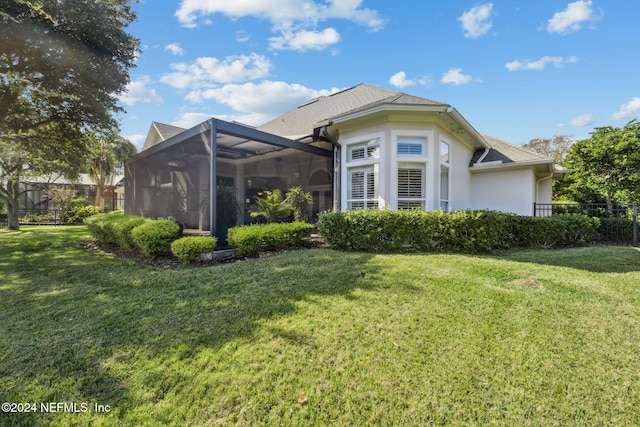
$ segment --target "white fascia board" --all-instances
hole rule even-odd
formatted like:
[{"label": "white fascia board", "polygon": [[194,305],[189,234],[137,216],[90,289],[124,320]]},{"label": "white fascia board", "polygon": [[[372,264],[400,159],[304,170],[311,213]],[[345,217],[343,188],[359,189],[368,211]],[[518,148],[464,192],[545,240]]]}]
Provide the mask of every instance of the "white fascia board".
[{"label": "white fascia board", "polygon": [[495,171],[501,169],[511,169],[526,168],[540,166],[546,166],[547,169],[551,169],[553,165],[553,161],[541,160],[536,161],[520,162],[505,163],[491,162],[484,164],[479,164],[475,163],[473,166],[469,167],[469,171],[473,173],[476,172]]},{"label": "white fascia board", "polygon": [[324,122],[316,124],[316,127],[332,124],[337,124],[364,117],[377,113],[388,112],[425,112],[447,114],[479,143],[483,148],[491,148],[491,146],[473,126],[454,108],[449,105],[417,105],[395,104],[383,104],[367,109],[345,114]]}]

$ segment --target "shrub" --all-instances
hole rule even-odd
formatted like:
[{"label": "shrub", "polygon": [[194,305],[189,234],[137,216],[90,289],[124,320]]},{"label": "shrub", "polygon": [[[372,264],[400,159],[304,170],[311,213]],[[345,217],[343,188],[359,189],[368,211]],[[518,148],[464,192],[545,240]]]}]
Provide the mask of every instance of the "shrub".
[{"label": "shrub", "polygon": [[133,239],[132,233],[132,229],[152,220],[145,218],[132,215],[121,215],[120,217],[111,222],[111,229],[115,235],[116,244],[122,247],[133,251],[138,249],[138,248]]},{"label": "shrub", "polygon": [[93,237],[97,239],[103,243],[117,245],[118,242],[113,223],[124,216],[123,211],[119,210],[107,213],[99,214],[86,218],[84,221],[87,226],[89,231]]},{"label": "shrub", "polygon": [[170,243],[179,237],[180,230],[180,226],[172,220],[150,220],[132,229],[131,233],[133,240],[143,253],[149,256],[157,256],[167,252]]},{"label": "shrub", "polygon": [[213,252],[217,244],[217,238],[212,236],[189,236],[187,237],[183,237],[174,241],[171,245],[171,252],[185,264],[194,262],[200,254]]},{"label": "shrub", "polygon": [[310,224],[299,222],[292,223],[283,223],[257,224],[246,226],[230,228],[228,231],[228,241],[230,245],[234,247],[239,255],[251,255],[256,254],[261,250],[274,250],[279,251],[285,248],[292,247],[299,247],[304,245],[304,238],[310,235],[314,227]]},{"label": "shrub", "polygon": [[619,242],[626,241],[633,241],[633,220],[629,218],[619,217],[611,217],[609,218],[600,218],[600,226],[598,229],[598,234],[601,239],[619,241]]},{"label": "shrub", "polygon": [[586,244],[592,240],[598,227],[598,220],[582,215],[556,215],[543,218],[529,217],[492,211],[462,211],[454,212],[410,210],[406,211],[374,210],[357,210],[346,212],[324,212],[320,215],[318,228],[327,243],[336,249],[381,252],[402,250],[462,252],[467,253],[484,253],[516,247],[548,247]]},{"label": "shrub", "polygon": [[77,209],[71,209],[71,215],[68,220],[69,223],[81,223],[87,218],[101,213],[100,207],[87,205],[87,206],[78,207]]}]

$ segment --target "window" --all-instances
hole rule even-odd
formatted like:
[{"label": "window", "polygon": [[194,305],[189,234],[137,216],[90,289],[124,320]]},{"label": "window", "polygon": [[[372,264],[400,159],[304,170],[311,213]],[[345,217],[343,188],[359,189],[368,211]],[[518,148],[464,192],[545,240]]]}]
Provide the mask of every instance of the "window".
[{"label": "window", "polygon": [[399,136],[397,139],[397,155],[402,157],[405,156],[411,156],[422,157],[426,156],[426,147],[427,137],[413,137]]},{"label": "window", "polygon": [[445,165],[441,165],[440,172],[440,209],[447,211],[449,207],[449,167]]},{"label": "window", "polygon": [[359,168],[350,168],[348,171],[348,180],[347,209],[377,208],[379,206],[378,193],[378,174],[374,166]]},{"label": "window", "polygon": [[424,209],[425,205],[425,167],[421,164],[412,164],[398,163],[397,183],[398,209],[410,209],[415,208]]},{"label": "window", "polygon": [[449,144],[443,141],[441,141],[440,148],[440,158],[442,163],[444,163],[448,164],[449,162]]},{"label": "window", "polygon": [[380,140],[377,138],[368,142],[362,143],[357,144],[349,146],[348,151],[348,162],[355,161],[371,159],[378,159],[380,156]]},{"label": "window", "polygon": [[450,146],[446,141],[441,141],[440,144],[440,209],[447,211],[449,210],[449,198],[450,186],[449,181],[450,159]]}]

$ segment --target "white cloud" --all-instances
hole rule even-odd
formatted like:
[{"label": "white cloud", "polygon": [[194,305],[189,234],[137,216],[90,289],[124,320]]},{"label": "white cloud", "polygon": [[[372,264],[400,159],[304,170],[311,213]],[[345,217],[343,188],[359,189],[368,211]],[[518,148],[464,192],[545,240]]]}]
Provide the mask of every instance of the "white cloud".
[{"label": "white cloud", "polygon": [[307,0],[263,0],[259,1],[251,0],[183,0],[175,15],[183,26],[195,28],[198,15],[205,16],[220,13],[234,19],[251,16],[268,19],[275,24],[286,22],[323,21],[330,19],[346,19],[368,27],[375,31],[380,30],[384,25],[384,21],[375,10],[360,7],[362,0],[332,0],[327,3],[319,3]]},{"label": "white cloud", "polygon": [[170,65],[174,72],[163,75],[160,81],[178,89],[191,89],[190,95],[193,99],[200,89],[213,87],[217,84],[235,83],[263,78],[268,76],[272,67],[270,60],[264,56],[255,53],[250,55],[231,56],[222,60],[211,57],[200,57],[190,64],[182,63],[175,63]]},{"label": "white cloud", "polygon": [[248,41],[252,38],[244,31],[243,30],[236,32],[236,41],[240,43],[243,43]]},{"label": "white cloud", "polygon": [[171,52],[173,55],[180,56],[184,55],[184,51],[182,47],[181,47],[179,43],[173,43],[166,46],[165,46],[164,50],[167,51]]},{"label": "white cloud", "polygon": [[408,80],[406,77],[406,73],[401,71],[395,74],[391,77],[389,81],[391,85],[395,86],[393,87],[404,88],[410,86],[416,85],[416,81]]},{"label": "white cloud", "polygon": [[452,84],[458,86],[462,85],[467,84],[473,81],[472,75],[467,75],[463,74],[461,68],[452,68],[446,73],[442,77],[440,81],[445,84]]},{"label": "white cloud", "polygon": [[142,151],[142,148],[146,139],[146,135],[140,134],[135,134],[133,135],[125,136],[126,140],[127,138],[131,143],[135,145],[138,151],[138,152]]},{"label": "white cloud", "polygon": [[620,120],[633,117],[636,117],[640,115],[640,97],[634,97],[627,103],[622,105],[617,113],[614,114],[612,118],[615,120]]},{"label": "white cloud", "polygon": [[577,116],[570,119],[569,122],[559,124],[558,127],[582,127],[590,125],[594,123],[596,118],[591,114],[582,114],[584,115]]},{"label": "white cloud", "polygon": [[464,31],[464,36],[467,38],[476,38],[486,34],[491,29],[493,24],[490,19],[492,12],[493,4],[490,2],[482,5],[478,5],[463,13],[458,19],[461,23]]},{"label": "white cloud", "polygon": [[155,89],[149,87],[151,80],[149,76],[141,76],[139,80],[130,82],[125,91],[120,97],[120,101],[127,105],[132,106],[140,104],[154,104],[158,105],[164,102],[162,98],[156,93]]},{"label": "white cloud", "polygon": [[273,49],[285,49],[302,51],[311,49],[320,50],[338,42],[339,38],[335,29],[329,28],[322,31],[317,30],[318,22],[324,22],[333,19],[343,19],[362,25],[373,31],[378,31],[382,29],[385,23],[377,11],[361,7],[362,0],[331,0],[319,3],[308,0],[187,0],[183,0],[175,14],[181,24],[186,27],[197,27],[198,16],[206,16],[220,13],[234,19],[250,16],[269,20],[273,25],[272,31],[280,35],[271,39]]},{"label": "white cloud", "polygon": [[209,119],[214,118],[230,122],[236,122],[251,126],[258,126],[265,123],[274,117],[270,115],[256,113],[254,114],[214,114],[195,112],[189,112],[187,113],[183,113],[176,117],[170,124],[174,126],[182,127],[188,129],[197,125]]},{"label": "white cloud", "polygon": [[592,8],[592,0],[579,0],[572,3],[569,3],[566,10],[560,12],[556,12],[552,18],[548,20],[547,31],[563,35],[580,30],[585,23],[598,21],[598,20],[602,19],[603,13],[596,14]]},{"label": "white cloud", "polygon": [[334,88],[330,90],[314,90],[298,84],[291,84],[279,81],[270,81],[266,80],[258,84],[246,83],[241,85],[231,84],[218,88],[202,91],[199,95],[202,100],[212,100],[229,106],[238,112],[256,114],[261,114],[274,117],[300,105],[311,99],[330,94],[340,89]]},{"label": "white cloud", "polygon": [[211,114],[205,113],[191,112],[183,113],[174,119],[170,124],[174,126],[180,127],[185,129],[189,129],[199,124],[212,118],[214,116]]},{"label": "white cloud", "polygon": [[328,28],[323,31],[312,31],[302,30],[295,32],[288,29],[283,29],[280,37],[274,37],[269,39],[271,48],[277,50],[292,50],[302,52],[309,50],[323,50],[330,46],[338,43],[340,39],[339,33],[333,28]]},{"label": "white cloud", "polygon": [[565,58],[557,56],[552,57],[550,56],[545,56],[536,61],[528,60],[521,61],[517,60],[506,63],[505,66],[509,71],[532,70],[543,70],[547,64],[552,64],[558,68],[577,62],[578,58],[576,56],[572,56]]}]

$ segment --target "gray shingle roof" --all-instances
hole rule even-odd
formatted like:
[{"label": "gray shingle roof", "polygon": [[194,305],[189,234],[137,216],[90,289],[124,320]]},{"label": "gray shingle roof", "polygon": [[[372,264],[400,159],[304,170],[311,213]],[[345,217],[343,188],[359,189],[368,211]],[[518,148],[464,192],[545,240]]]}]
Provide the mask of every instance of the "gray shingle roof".
[{"label": "gray shingle roof", "polygon": [[[484,159],[482,163],[486,163],[496,161],[501,161],[504,163],[521,163],[545,161],[550,161],[552,160],[534,152],[487,135],[483,135],[484,139],[491,145],[491,149]],[[470,165],[475,164],[484,153],[484,150],[477,150],[471,160]]]},{"label": "gray shingle roof", "polygon": [[163,140],[166,140],[172,137],[185,131],[186,129],[175,126],[165,124],[157,122],[153,122],[160,135]]},{"label": "gray shingle roof", "polygon": [[323,96],[312,100],[308,103],[286,113],[259,127],[259,130],[282,136],[296,138],[311,135],[316,124],[325,120],[356,110],[373,103],[399,95],[399,93],[385,89],[364,84],[360,84],[351,88],[333,94],[329,96]]}]

